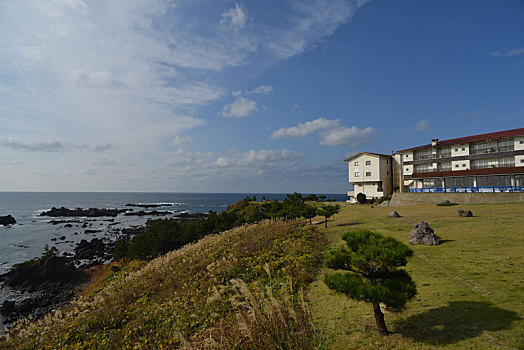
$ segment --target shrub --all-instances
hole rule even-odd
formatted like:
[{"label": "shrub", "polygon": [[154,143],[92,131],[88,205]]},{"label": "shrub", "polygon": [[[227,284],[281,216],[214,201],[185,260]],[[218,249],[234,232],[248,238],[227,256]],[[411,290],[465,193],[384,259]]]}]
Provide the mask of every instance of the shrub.
[{"label": "shrub", "polygon": [[361,193],[358,193],[356,198],[358,202],[358,203],[363,204],[367,203],[367,199],[365,194]]}]

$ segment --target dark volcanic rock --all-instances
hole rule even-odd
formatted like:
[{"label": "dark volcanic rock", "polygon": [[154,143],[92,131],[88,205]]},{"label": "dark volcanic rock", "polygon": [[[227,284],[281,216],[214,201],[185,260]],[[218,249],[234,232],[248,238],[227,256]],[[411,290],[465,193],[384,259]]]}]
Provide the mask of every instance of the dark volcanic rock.
[{"label": "dark volcanic rock", "polygon": [[126,216],[161,216],[174,214],[172,212],[168,211],[160,211],[152,210],[154,211],[145,212],[147,211],[130,212],[123,214]]},{"label": "dark volcanic rock", "polygon": [[95,238],[89,242],[83,238],[74,249],[75,254],[74,257],[76,259],[87,259],[91,260],[97,258],[104,258],[106,255],[106,245],[101,239]]},{"label": "dark volcanic rock", "polygon": [[39,215],[43,216],[58,217],[96,217],[109,216],[114,217],[120,214],[128,211],[128,209],[103,209],[93,208],[85,209],[79,208],[72,210],[64,207],[58,208],[53,207],[52,209],[46,212],[43,212]]},{"label": "dark volcanic rock", "polygon": [[434,234],[434,230],[431,228],[427,222],[419,222],[413,228],[409,235],[408,241],[412,244],[438,245],[440,242],[440,238]]},{"label": "dark volcanic rock", "polygon": [[93,230],[87,229],[89,230],[85,230],[84,233],[85,234],[98,233],[103,231],[101,230]]},{"label": "dark volcanic rock", "polygon": [[57,256],[58,251],[54,248],[45,253],[41,258],[28,261],[24,263],[16,265],[8,272],[0,277],[2,284],[22,292],[27,292],[32,293],[28,298],[21,300],[5,300],[0,307],[0,312],[6,321],[3,323],[12,323],[22,317],[27,317],[32,315],[38,318],[43,316],[52,310],[65,305],[72,299],[87,280],[87,274],[75,267],[71,259]]},{"label": "dark volcanic rock", "polygon": [[62,224],[80,223],[82,222],[79,220],[52,220],[48,222],[53,225]]},{"label": "dark volcanic rock", "polygon": [[393,211],[389,214],[390,219],[391,218],[396,218],[401,217],[400,214],[397,213],[399,212]]},{"label": "dark volcanic rock", "polygon": [[85,274],[76,268],[70,259],[62,257],[56,255],[57,251],[54,249],[45,253],[42,258],[32,260],[16,265],[8,272],[2,276],[3,283],[8,286],[21,291],[32,292],[39,290],[51,290],[55,289],[57,285],[70,284],[74,284],[84,280]]},{"label": "dark volcanic rock", "polygon": [[204,213],[189,213],[185,212],[177,215],[177,218],[190,219],[195,219],[205,217],[208,215]]},{"label": "dark volcanic rock", "polygon": [[473,217],[472,211],[470,210],[465,210],[459,209],[458,212],[458,216],[461,217]]},{"label": "dark volcanic rock", "polygon": [[0,225],[4,225],[5,226],[9,225],[16,224],[16,220],[10,215],[6,215],[8,216],[0,216]]}]

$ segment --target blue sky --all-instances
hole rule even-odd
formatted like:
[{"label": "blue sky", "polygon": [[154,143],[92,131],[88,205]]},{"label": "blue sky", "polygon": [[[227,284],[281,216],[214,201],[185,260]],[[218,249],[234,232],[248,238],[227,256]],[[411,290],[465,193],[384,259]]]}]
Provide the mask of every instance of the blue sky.
[{"label": "blue sky", "polygon": [[51,191],[298,192],[344,193],[349,187],[344,157],[361,150],[384,153],[428,143],[432,137],[443,139],[524,127],[524,1],[430,1],[360,0],[304,1],[146,0],[141,1],[15,0],[0,2],[0,190]]}]

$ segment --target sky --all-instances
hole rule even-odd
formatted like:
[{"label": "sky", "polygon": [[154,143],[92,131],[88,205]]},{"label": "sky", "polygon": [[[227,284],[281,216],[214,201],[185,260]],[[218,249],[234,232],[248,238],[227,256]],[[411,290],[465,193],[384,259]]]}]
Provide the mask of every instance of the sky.
[{"label": "sky", "polygon": [[236,1],[222,0],[1,0],[0,5],[0,191],[264,192],[343,193],[350,189],[345,158],[359,151],[386,153],[429,143],[432,138],[444,139],[524,127],[524,0],[441,0],[242,0]]}]

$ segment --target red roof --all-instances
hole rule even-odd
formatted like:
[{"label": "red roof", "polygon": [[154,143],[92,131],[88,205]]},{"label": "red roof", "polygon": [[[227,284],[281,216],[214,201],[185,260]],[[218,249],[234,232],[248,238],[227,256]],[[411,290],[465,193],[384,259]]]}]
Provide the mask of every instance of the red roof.
[{"label": "red roof", "polygon": [[[492,139],[514,137],[524,135],[524,128],[519,128],[510,130],[495,132],[483,134],[464,137],[445,140],[439,140],[437,144],[439,146],[468,143],[473,142],[483,141]],[[406,149],[398,151],[399,153],[409,151],[431,147],[431,143],[426,145],[420,146]]]}]

